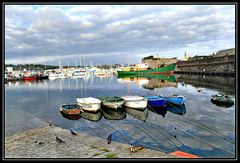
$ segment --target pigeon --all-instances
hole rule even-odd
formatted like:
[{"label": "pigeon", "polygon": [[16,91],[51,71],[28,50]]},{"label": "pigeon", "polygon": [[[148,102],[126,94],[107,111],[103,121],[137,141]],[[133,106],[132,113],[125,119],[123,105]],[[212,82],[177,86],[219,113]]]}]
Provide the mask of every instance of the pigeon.
[{"label": "pigeon", "polygon": [[49,120],[49,126],[52,126],[51,120]]},{"label": "pigeon", "polygon": [[77,135],[77,133],[76,133],[70,129],[71,134],[73,135]]},{"label": "pigeon", "polygon": [[56,139],[57,143],[64,143],[66,142],[62,140],[56,136]]},{"label": "pigeon", "polygon": [[108,137],[108,144],[110,144],[112,139],[112,135],[111,133]]}]

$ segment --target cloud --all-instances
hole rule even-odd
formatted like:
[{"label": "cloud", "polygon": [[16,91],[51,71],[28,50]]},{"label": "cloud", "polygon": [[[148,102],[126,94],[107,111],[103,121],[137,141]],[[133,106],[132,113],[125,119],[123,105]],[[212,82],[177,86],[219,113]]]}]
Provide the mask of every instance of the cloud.
[{"label": "cloud", "polygon": [[[95,61],[102,64],[107,63],[125,63],[129,62],[134,63],[141,61],[141,57],[158,53],[162,56],[182,58],[185,51],[191,55],[203,54],[209,54],[223,49],[235,47],[235,5],[5,5],[5,59],[6,63],[15,63],[28,62],[25,58],[35,58],[28,61],[31,62],[44,63],[44,50],[51,64],[57,64],[59,59],[62,58],[63,64],[67,64],[66,56],[72,56],[77,57],[85,55]],[[130,59],[126,61],[126,56],[121,54],[128,54]],[[108,57],[111,55],[115,57]]]}]

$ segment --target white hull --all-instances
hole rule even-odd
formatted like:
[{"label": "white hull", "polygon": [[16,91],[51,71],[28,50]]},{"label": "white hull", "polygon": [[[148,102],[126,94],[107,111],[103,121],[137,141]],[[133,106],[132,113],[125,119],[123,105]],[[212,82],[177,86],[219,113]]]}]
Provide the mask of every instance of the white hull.
[{"label": "white hull", "polygon": [[109,108],[111,108],[115,110],[118,110],[116,109],[121,108],[125,101],[120,101],[122,102],[103,102],[103,105]]},{"label": "white hull", "polygon": [[91,112],[97,112],[99,110],[101,105],[99,104],[84,104],[78,103],[82,108],[83,110]]},{"label": "white hull", "polygon": [[90,97],[86,98],[77,98],[78,105],[79,104],[82,108],[83,110],[91,112],[96,112],[100,109],[101,103],[102,102],[98,99]]},{"label": "white hull", "polygon": [[135,101],[126,101],[124,105],[126,106],[126,107],[139,109],[142,108],[142,109],[147,107],[147,100],[143,99],[145,100]]},{"label": "white hull", "polygon": [[56,79],[61,78],[65,78],[67,76],[64,74],[50,74],[49,77],[49,79]]},{"label": "white hull", "polygon": [[125,104],[124,104],[126,107],[138,109],[143,109],[147,107],[147,99],[143,98],[145,97],[139,96],[130,95],[128,96],[123,96],[121,97],[125,100]]}]

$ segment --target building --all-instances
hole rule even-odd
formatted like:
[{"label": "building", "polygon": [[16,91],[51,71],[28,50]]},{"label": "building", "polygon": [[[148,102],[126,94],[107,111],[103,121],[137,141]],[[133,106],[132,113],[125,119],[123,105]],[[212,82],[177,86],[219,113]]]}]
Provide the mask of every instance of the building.
[{"label": "building", "polygon": [[198,73],[203,72],[207,74],[209,73],[220,74],[235,74],[236,69],[235,56],[235,50],[233,47],[232,49],[228,49],[219,51],[215,54],[211,54],[206,56],[197,56],[191,57],[186,61],[178,61],[177,64],[177,72],[184,73]]},{"label": "building", "polygon": [[162,67],[160,66],[172,64],[177,62],[177,57],[171,58],[162,58],[154,56],[149,56],[147,57],[146,57],[142,59],[142,63],[147,63],[149,66],[150,67],[154,69],[155,68]]}]

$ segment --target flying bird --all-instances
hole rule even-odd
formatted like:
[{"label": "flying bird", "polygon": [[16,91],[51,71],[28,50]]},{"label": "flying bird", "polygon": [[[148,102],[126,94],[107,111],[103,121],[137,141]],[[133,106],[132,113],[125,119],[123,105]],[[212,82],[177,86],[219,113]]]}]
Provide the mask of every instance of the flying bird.
[{"label": "flying bird", "polygon": [[77,135],[77,133],[76,133],[70,129],[71,134],[73,135]]},{"label": "flying bird", "polygon": [[108,144],[110,144],[112,139],[112,135],[111,133],[108,137]]},{"label": "flying bird", "polygon": [[56,142],[59,143],[64,143],[66,142],[62,140],[56,136]]}]

